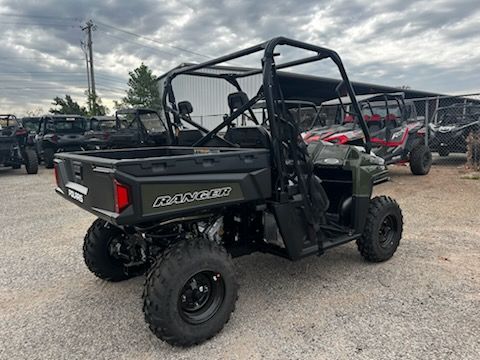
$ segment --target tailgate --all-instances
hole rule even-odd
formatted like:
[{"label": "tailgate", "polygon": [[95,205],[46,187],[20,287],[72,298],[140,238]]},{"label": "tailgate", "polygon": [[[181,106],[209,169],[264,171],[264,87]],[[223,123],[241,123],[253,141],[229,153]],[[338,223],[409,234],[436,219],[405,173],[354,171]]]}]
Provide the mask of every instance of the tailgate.
[{"label": "tailgate", "polygon": [[112,168],[102,166],[100,167],[91,163],[70,159],[65,159],[61,160],[56,160],[55,165],[56,176],[58,188],[56,190],[60,195],[86,210],[96,213],[100,212],[108,217],[115,216],[114,179],[113,175],[114,171]]},{"label": "tailgate", "polygon": [[[213,208],[235,204],[246,201],[263,200],[271,196],[271,174],[269,153],[264,150],[253,150],[208,154],[200,153],[189,155],[124,159],[115,159],[117,153],[125,156],[124,151],[105,151],[77,153],[56,153],[55,167],[58,186],[56,190],[60,195],[84,209],[110,222],[120,225],[129,225],[193,214]],[[132,150],[130,154],[144,155],[145,150],[138,151]],[[185,148],[178,148],[178,152],[185,152]]]}]

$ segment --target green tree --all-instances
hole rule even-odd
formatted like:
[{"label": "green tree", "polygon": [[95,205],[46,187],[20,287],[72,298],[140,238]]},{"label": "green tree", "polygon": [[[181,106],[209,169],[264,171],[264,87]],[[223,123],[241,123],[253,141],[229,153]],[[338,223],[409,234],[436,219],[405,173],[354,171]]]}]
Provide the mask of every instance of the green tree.
[{"label": "green tree", "polygon": [[159,94],[158,84],[156,80],[156,76],[153,75],[152,70],[142,63],[139,67],[128,73],[130,77],[127,84],[128,84],[129,88],[126,92],[127,96],[122,99],[122,104],[127,106],[152,108],[155,109],[159,109],[161,105],[160,92]]},{"label": "green tree", "polygon": [[50,109],[49,112],[53,114],[64,114],[87,115],[87,110],[85,107],[81,106],[75,101],[74,101],[70,95],[66,94],[64,99],[59,97],[55,97],[52,103],[55,107]]},{"label": "green tree", "polygon": [[99,115],[103,116],[107,114],[109,110],[106,106],[102,104],[102,101],[100,97],[92,94],[90,95],[87,94],[87,102],[89,103],[91,102],[93,106],[91,111],[88,111],[88,115],[91,116]]}]

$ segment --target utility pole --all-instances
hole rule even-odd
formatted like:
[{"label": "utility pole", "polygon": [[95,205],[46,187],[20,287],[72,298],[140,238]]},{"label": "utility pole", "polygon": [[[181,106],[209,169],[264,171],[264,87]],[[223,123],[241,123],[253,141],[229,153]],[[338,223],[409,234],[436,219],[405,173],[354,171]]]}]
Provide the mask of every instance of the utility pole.
[{"label": "utility pole", "polygon": [[85,24],[87,25],[81,29],[87,32],[87,41],[86,46],[88,50],[88,62],[90,73],[90,92],[91,110],[93,114],[96,114],[97,105],[96,102],[96,91],[95,87],[94,68],[93,59],[92,36],[92,31],[96,30],[96,26],[94,25],[92,20],[90,20]]},{"label": "utility pole", "polygon": [[92,113],[91,91],[89,63],[88,57],[88,53],[87,51],[85,42],[81,41],[81,47],[85,55],[86,65],[87,79],[88,89],[87,96],[89,112]]}]

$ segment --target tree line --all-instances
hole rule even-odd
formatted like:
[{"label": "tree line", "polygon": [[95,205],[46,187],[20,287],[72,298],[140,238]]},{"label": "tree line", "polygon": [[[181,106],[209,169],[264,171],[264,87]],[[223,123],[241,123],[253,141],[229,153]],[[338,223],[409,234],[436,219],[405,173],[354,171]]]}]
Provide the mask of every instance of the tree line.
[{"label": "tree line", "polygon": [[[142,63],[139,67],[129,72],[129,78],[127,83],[128,87],[126,91],[126,96],[119,101],[114,101],[114,107],[118,109],[124,107],[144,107],[158,110],[161,105],[160,93],[158,88],[157,79],[149,67]],[[67,93],[64,98],[59,97],[55,97],[52,103],[53,107],[49,109],[49,112],[55,114],[76,114],[86,116],[105,115],[110,111],[102,102],[101,98],[97,96],[89,97],[87,94],[87,100],[91,101],[96,106],[92,106],[91,112],[86,106],[82,106]]]}]

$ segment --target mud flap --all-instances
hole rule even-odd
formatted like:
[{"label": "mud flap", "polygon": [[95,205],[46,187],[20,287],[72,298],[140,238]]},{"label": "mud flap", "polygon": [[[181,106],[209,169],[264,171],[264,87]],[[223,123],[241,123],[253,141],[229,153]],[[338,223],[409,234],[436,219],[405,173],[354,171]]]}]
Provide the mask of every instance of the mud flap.
[{"label": "mud flap", "polygon": [[[312,237],[309,231],[315,232],[315,229],[307,222],[303,208],[303,201],[300,199],[284,203],[276,203],[272,206],[276,221],[285,245],[288,255],[291,260],[295,260],[319,251],[317,236]],[[311,242],[313,237],[315,241]]]}]

